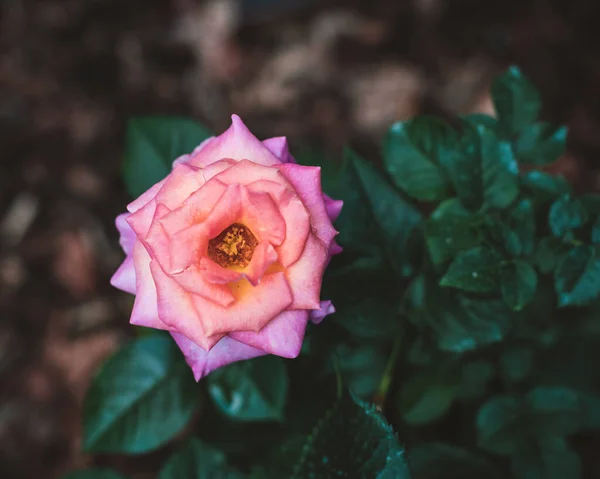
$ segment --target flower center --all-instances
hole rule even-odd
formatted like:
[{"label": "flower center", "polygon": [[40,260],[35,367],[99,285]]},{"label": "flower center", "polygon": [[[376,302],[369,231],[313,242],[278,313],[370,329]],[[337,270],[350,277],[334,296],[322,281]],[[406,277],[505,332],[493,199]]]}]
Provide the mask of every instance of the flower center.
[{"label": "flower center", "polygon": [[225,268],[233,266],[241,267],[245,267],[249,264],[258,243],[258,241],[249,228],[242,224],[238,223],[234,223],[227,227],[216,237],[210,240],[208,246],[208,255],[211,260]]}]

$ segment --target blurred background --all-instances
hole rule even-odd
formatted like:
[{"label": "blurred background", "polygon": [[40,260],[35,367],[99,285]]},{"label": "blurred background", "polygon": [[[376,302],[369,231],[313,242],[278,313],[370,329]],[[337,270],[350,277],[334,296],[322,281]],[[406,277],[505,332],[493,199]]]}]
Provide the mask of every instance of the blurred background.
[{"label": "blurred background", "polygon": [[[238,113],[259,137],[287,135],[294,145],[314,145],[335,154],[348,141],[369,159],[378,160],[378,143],[390,123],[425,112],[444,116],[475,111],[493,111],[487,92],[493,75],[516,63],[543,93],[545,119],[569,125],[569,154],[553,166],[585,190],[600,187],[598,159],[600,147],[600,4],[595,0],[504,0],[500,2],[461,0],[2,0],[0,7],[0,478],[5,479],[52,479],[71,469],[91,464],[91,458],[80,453],[80,417],[83,395],[96,368],[131,332],[127,324],[133,298],[110,287],[108,280],[122,258],[113,221],[129,200],[119,177],[126,119],[134,115],[160,114],[192,116],[218,133],[228,126],[231,112]],[[131,467],[131,478],[147,478],[159,459],[151,457]],[[129,459],[104,458],[125,468]]]}]

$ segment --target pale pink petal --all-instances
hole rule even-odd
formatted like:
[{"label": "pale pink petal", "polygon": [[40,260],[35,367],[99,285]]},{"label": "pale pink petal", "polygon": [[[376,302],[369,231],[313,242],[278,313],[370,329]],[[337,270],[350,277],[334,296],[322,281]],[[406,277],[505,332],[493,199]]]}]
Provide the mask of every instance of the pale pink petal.
[{"label": "pale pink petal", "polygon": [[125,218],[126,221],[140,240],[144,240],[144,239],[153,220],[156,209],[156,202],[154,198],[143,206]]},{"label": "pale pink petal", "polygon": [[294,187],[311,216],[311,225],[319,239],[328,246],[337,233],[333,226],[326,209],[321,184],[320,173],[321,171],[319,167],[308,167],[289,163],[281,166],[279,170],[281,173]]},{"label": "pale pink petal", "polygon": [[240,279],[243,273],[240,271],[224,268],[205,256],[200,259],[199,267],[199,271],[208,282],[219,284],[226,284]]},{"label": "pale pink petal", "polygon": [[218,174],[235,165],[237,161],[230,159],[225,158],[209,165],[199,168],[199,171],[202,175],[206,181],[208,181]]},{"label": "pale pink petal", "polygon": [[132,294],[136,294],[136,275],[132,255],[128,255],[110,280],[111,285],[119,289]]},{"label": "pale pink petal", "polygon": [[163,204],[161,203],[156,206],[154,218],[149,227],[145,237],[141,240],[150,255],[152,259],[157,259],[165,270],[170,271],[171,266],[170,261],[170,256],[169,252],[170,248],[170,243],[169,238],[160,220],[161,217],[169,213],[171,211]]},{"label": "pale pink petal", "polygon": [[327,213],[332,223],[335,221],[341,212],[343,205],[343,200],[335,200],[331,198],[327,195],[323,194],[324,199]]},{"label": "pale pink petal", "polygon": [[189,267],[189,266],[198,262],[208,252],[209,233],[207,226],[201,223],[186,228],[174,234],[168,234],[170,241],[170,248],[169,252],[171,268],[170,274],[177,274]]},{"label": "pale pink petal", "polygon": [[247,185],[260,180],[269,180],[292,188],[290,184],[286,180],[279,172],[278,168],[261,165],[247,160],[241,160],[234,165],[216,175],[214,179],[222,182],[226,184],[240,184]]},{"label": "pale pink petal", "polygon": [[136,240],[136,235],[127,222],[126,219],[129,215],[129,213],[124,213],[116,217],[115,223],[118,230],[120,234],[120,245],[126,254],[130,254],[133,248],[134,241]]},{"label": "pale pink petal", "polygon": [[190,367],[197,382],[211,372],[219,368],[234,362],[258,357],[266,354],[265,352],[234,340],[226,336],[221,339],[208,353],[206,351],[183,335],[173,332],[172,335],[185,357],[187,363]]},{"label": "pale pink petal", "polygon": [[285,222],[286,229],[284,242],[275,248],[279,257],[279,261],[285,268],[297,261],[303,251],[310,229],[310,217],[306,209],[297,195],[293,191],[278,183],[267,180],[259,180],[247,186],[250,191],[261,191],[269,193],[274,200]]},{"label": "pale pink petal", "polygon": [[127,206],[127,210],[132,213],[136,212],[138,210],[147,204],[151,200],[155,197],[158,192],[162,187],[166,181],[166,178],[155,184],[137,198],[131,202]]},{"label": "pale pink petal", "polygon": [[336,311],[333,305],[329,299],[325,301],[321,301],[319,309],[313,310],[310,313],[310,320],[315,324],[319,324],[327,315],[332,314]]},{"label": "pale pink petal", "polygon": [[289,309],[316,309],[320,308],[320,292],[322,280],[322,276],[329,257],[329,253],[327,248],[315,235],[311,234],[307,239],[306,246],[299,260],[292,265],[287,270],[287,277],[291,288],[294,300]]},{"label": "pale pink petal", "polygon": [[[198,295],[221,306],[230,306],[235,300],[235,298],[226,284],[220,284],[210,281],[205,272],[201,270],[201,265],[193,264],[182,271],[170,276],[187,292]],[[241,276],[241,273],[235,273],[238,278]]]},{"label": "pale pink petal", "polygon": [[158,329],[171,329],[159,319],[157,307],[157,296],[155,284],[150,269],[150,263],[151,259],[146,249],[140,242],[135,242],[133,252],[133,259],[135,268],[136,280],[136,293],[135,300],[130,320],[130,323],[135,325]]},{"label": "pale pink petal", "polygon": [[257,245],[250,262],[243,272],[250,282],[255,286],[259,283],[262,277],[270,266],[277,261],[278,257],[277,253],[274,248],[270,243],[263,241]]},{"label": "pale pink petal", "polygon": [[185,292],[172,278],[165,274],[159,264],[155,261],[150,261],[150,268],[156,285],[158,314],[161,321],[169,326],[171,330],[179,332],[206,350],[210,350],[222,336],[213,334],[207,335],[195,306],[193,299],[195,296]]},{"label": "pale pink petal", "polygon": [[232,115],[232,123],[231,127],[219,136],[213,139],[204,146],[201,151],[195,154],[188,160],[189,164],[196,166],[206,166],[224,158],[229,158],[234,160],[238,160],[248,159],[256,163],[269,166],[276,164],[280,164],[280,162],[248,129],[237,115]]},{"label": "pale pink petal", "polygon": [[286,224],[280,212],[271,195],[265,192],[250,191],[244,186],[240,186],[241,190],[241,199],[242,215],[240,222],[250,228],[259,241],[266,241],[275,246],[281,245],[286,236]]},{"label": "pale pink petal", "polygon": [[283,272],[279,272],[265,275],[257,286],[253,286],[249,281],[242,279],[229,285],[237,301],[227,308],[221,307],[199,296],[194,296],[194,300],[205,330],[208,335],[223,333],[228,333],[232,331],[259,331],[274,317],[286,309],[292,302],[292,294],[290,288]]},{"label": "pale pink petal", "polygon": [[179,164],[174,167],[170,175],[166,177],[167,181],[157,193],[155,197],[156,202],[163,204],[172,210],[178,207],[193,193],[201,188],[206,182],[204,177],[198,169],[186,164]]},{"label": "pale pink petal", "polygon": [[309,312],[304,310],[289,310],[281,313],[272,320],[261,330],[257,333],[248,331],[234,332],[229,334],[230,337],[253,347],[263,350],[268,353],[288,358],[296,358],[300,352],[309,316]]},{"label": "pale pink petal", "polygon": [[204,140],[189,154],[185,154],[181,156],[174,160],[173,165],[173,167],[177,165],[183,163],[187,163],[191,157],[197,154],[214,138],[214,136],[208,138]]},{"label": "pale pink petal", "polygon": [[263,140],[263,145],[269,149],[282,163],[295,163],[295,160],[289,151],[288,143],[286,137],[275,137]]}]

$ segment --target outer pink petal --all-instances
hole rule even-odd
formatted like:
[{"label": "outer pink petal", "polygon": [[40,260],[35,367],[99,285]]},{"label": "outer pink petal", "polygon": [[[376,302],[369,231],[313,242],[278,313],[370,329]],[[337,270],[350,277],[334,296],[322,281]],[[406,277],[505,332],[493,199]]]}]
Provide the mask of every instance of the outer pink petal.
[{"label": "outer pink petal", "polygon": [[159,182],[154,185],[141,195],[127,205],[127,210],[132,213],[136,212],[138,210],[144,206],[155,197],[158,192],[162,187],[166,181],[166,178]]},{"label": "outer pink petal", "polygon": [[157,307],[157,296],[155,284],[150,269],[150,263],[151,259],[146,249],[140,242],[135,242],[133,252],[133,258],[136,276],[136,293],[135,300],[130,321],[131,324],[158,329],[171,329],[159,319]]},{"label": "outer pink petal", "polygon": [[343,200],[335,200],[331,198],[328,195],[324,194],[323,195],[327,212],[327,213],[332,223],[335,221],[339,215],[342,209],[343,205]]},{"label": "outer pink petal", "polygon": [[136,294],[136,275],[132,256],[128,255],[110,280],[111,285],[126,292],[133,294]]},{"label": "outer pink petal", "polygon": [[223,335],[207,335],[193,301],[193,296],[183,290],[174,280],[164,273],[164,272],[156,261],[150,261],[150,268],[156,285],[158,314],[162,322],[170,326],[171,330],[179,332],[206,350],[210,350]]},{"label": "outer pink petal", "polygon": [[314,310],[310,312],[310,320],[315,324],[319,324],[327,315],[332,314],[336,311],[333,305],[329,299],[325,301],[321,301],[320,305],[320,309]]},{"label": "outer pink petal", "polygon": [[325,244],[328,246],[337,233],[332,224],[328,215],[323,194],[321,187],[320,168],[303,166],[288,163],[281,166],[279,170],[284,177],[292,184],[303,203],[310,213],[311,217],[311,225],[319,238]]},{"label": "outer pink petal", "polygon": [[290,154],[288,144],[286,137],[274,137],[264,140],[263,141],[263,145],[269,149],[282,163],[294,163],[296,162],[292,155]]},{"label": "outer pink petal", "polygon": [[132,250],[134,242],[136,238],[136,235],[127,222],[126,219],[129,215],[129,213],[124,213],[116,217],[115,224],[120,234],[120,244],[124,252],[129,255]]},{"label": "outer pink petal", "polygon": [[205,179],[198,169],[185,164],[177,164],[173,169],[169,176],[167,176],[165,184],[158,192],[155,197],[156,202],[163,204],[172,210],[178,207],[193,193],[205,184]]},{"label": "outer pink petal", "polygon": [[294,299],[290,309],[316,309],[320,308],[320,292],[322,281],[322,276],[329,257],[329,253],[327,248],[315,235],[311,234],[308,238],[306,245],[302,255],[299,260],[287,269],[287,275]]},{"label": "outer pink petal", "polygon": [[245,279],[229,285],[238,301],[226,308],[220,307],[212,302],[198,296],[194,296],[195,303],[205,330],[208,335],[225,334],[234,331],[259,331],[274,317],[289,307],[292,302],[292,293],[283,272],[264,275],[259,285],[253,286]]},{"label": "outer pink petal", "polygon": [[310,312],[301,310],[289,310],[280,314],[267,324],[262,330],[257,333],[248,331],[234,332],[228,335],[234,339],[269,353],[288,358],[296,358],[300,352]]},{"label": "outer pink petal", "polygon": [[191,153],[183,155],[174,160],[173,165],[173,167],[181,163],[187,163],[191,157],[197,154],[214,138],[214,136],[206,139],[199,144]]},{"label": "outer pink petal", "polygon": [[224,158],[230,158],[236,160],[248,159],[254,162],[268,166],[280,164],[280,161],[254,136],[237,115],[232,115],[232,126],[222,134],[209,142],[197,153],[192,156],[187,162],[194,166],[206,166]]},{"label": "outer pink petal", "polygon": [[187,364],[190,366],[197,381],[211,372],[221,367],[237,361],[249,359],[267,354],[265,352],[234,340],[226,336],[221,339],[208,353],[186,337],[178,333],[171,333],[174,339],[182,351],[186,359]]}]

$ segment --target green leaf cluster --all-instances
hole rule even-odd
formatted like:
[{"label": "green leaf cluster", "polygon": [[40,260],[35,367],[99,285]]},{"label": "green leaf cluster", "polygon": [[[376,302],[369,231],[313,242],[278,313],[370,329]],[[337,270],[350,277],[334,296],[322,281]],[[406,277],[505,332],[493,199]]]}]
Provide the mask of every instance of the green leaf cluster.
[{"label": "green leaf cluster", "polygon": [[[223,367],[196,384],[179,351],[165,333],[145,335],[127,344],[105,363],[94,379],[85,402],[84,447],[88,452],[136,455],[161,450],[166,460],[157,473],[157,478],[266,478],[493,479],[576,479],[590,476],[588,449],[598,446],[600,421],[600,380],[594,369],[600,358],[600,196],[576,193],[564,178],[544,170],[566,152],[567,129],[542,121],[542,97],[518,68],[512,67],[494,81],[491,91],[496,115],[464,115],[449,122],[426,115],[392,125],[382,141],[381,162],[369,161],[349,147],[335,159],[311,149],[296,156],[299,163],[321,166],[323,190],[331,197],[344,200],[344,209],[335,224],[344,253],[333,258],[323,279],[322,298],[332,300],[337,312],[318,325],[309,325],[300,357],[292,361],[267,356]],[[189,152],[211,133],[189,119],[132,119],[127,136],[124,177],[130,193],[137,195],[167,175],[173,158]],[[69,474],[68,479],[123,479],[119,474],[103,468]]]}]

